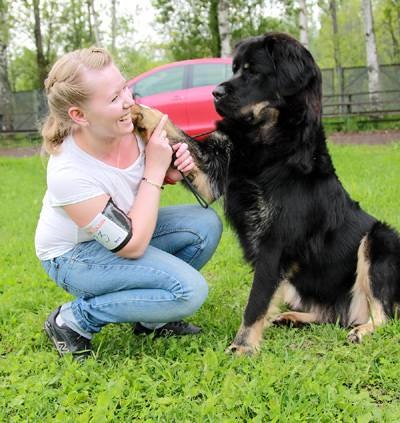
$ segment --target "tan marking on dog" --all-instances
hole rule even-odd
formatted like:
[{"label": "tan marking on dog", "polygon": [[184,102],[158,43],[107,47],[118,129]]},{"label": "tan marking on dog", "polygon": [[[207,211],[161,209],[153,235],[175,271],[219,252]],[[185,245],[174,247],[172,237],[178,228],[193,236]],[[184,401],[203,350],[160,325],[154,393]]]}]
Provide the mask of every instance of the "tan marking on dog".
[{"label": "tan marking on dog", "polygon": [[348,333],[348,339],[353,342],[361,342],[364,336],[373,332],[378,327],[384,324],[387,320],[387,316],[385,315],[382,303],[378,299],[373,296],[369,274],[370,268],[370,263],[368,255],[368,240],[366,235],[362,240],[358,251],[357,274],[356,280],[352,292],[353,297],[350,305],[349,314],[349,325],[358,325]]},{"label": "tan marking on dog", "polygon": [[193,179],[192,182],[193,184],[204,199],[209,203],[213,202],[215,200],[214,195],[211,190],[209,183],[209,180],[207,175],[199,170],[195,170],[197,171],[192,172]]},{"label": "tan marking on dog", "polygon": [[[131,109],[131,114],[133,122],[140,135],[144,134],[143,135],[144,139],[147,142],[156,127],[164,114],[158,110],[142,106],[138,104],[134,104]],[[187,139],[185,137],[173,123],[168,119],[164,127],[167,134],[167,138],[171,141],[171,144],[174,144],[178,142],[183,142]]]},{"label": "tan marking on dog", "polygon": [[[137,104],[132,106],[131,111],[132,119],[135,126],[135,129],[146,143],[164,114],[158,110],[147,107]],[[209,203],[215,200],[214,195],[210,187],[209,180],[206,174],[198,169],[191,172],[188,176],[192,183],[203,198]],[[187,142],[188,140],[183,132],[181,131],[168,119],[164,127],[171,145],[180,142]],[[190,143],[189,145],[189,149],[193,155],[193,152],[190,148]],[[193,156],[193,158],[196,162],[197,157]]]},{"label": "tan marking on dog", "polygon": [[367,235],[361,241],[358,251],[356,278],[352,291],[352,298],[349,309],[349,317],[348,324],[353,325],[362,324],[367,322],[369,318],[368,299],[372,298],[372,294],[370,284],[369,271],[368,246]]},{"label": "tan marking on dog", "polygon": [[248,105],[241,108],[240,112],[245,115],[246,114],[253,113],[253,117],[258,117],[262,111],[263,110],[269,107],[270,103],[267,101],[257,103]]},{"label": "tan marking on dog", "polygon": [[270,326],[275,319],[281,312],[281,308],[284,304],[288,304],[292,307],[300,307],[301,303],[301,298],[294,286],[290,283],[290,279],[300,270],[298,264],[294,263],[288,271],[285,278],[279,284],[270,302],[267,312],[265,316],[265,325]]},{"label": "tan marking on dog", "polygon": [[347,337],[351,342],[360,343],[365,335],[373,333],[376,329],[386,323],[387,318],[384,312],[383,307],[380,301],[374,298],[369,305],[369,309],[371,317],[369,319],[366,323],[357,326],[349,332],[348,337]]},{"label": "tan marking on dog", "polygon": [[278,315],[274,321],[275,324],[279,324],[283,323],[286,324],[290,322],[294,325],[305,324],[316,323],[320,323],[319,318],[319,314],[312,312],[302,312],[292,311],[288,311]]},{"label": "tan marking on dog", "polygon": [[267,130],[276,124],[279,116],[279,110],[273,107],[270,107],[270,102],[266,101],[261,102],[245,106],[245,107],[241,108],[240,113],[245,116],[251,114],[252,114],[256,122],[264,121],[262,128],[263,131]]},{"label": "tan marking on dog", "polygon": [[[281,307],[288,299],[298,295],[297,292],[287,279],[283,279],[279,284],[277,289],[272,297],[267,310],[265,314],[261,317],[252,325],[246,327],[242,321],[242,323],[238,331],[232,344],[227,348],[226,352],[231,353],[233,352],[239,355],[244,354],[252,354],[258,351],[261,342],[264,329],[272,324],[275,319],[281,312]],[[299,269],[298,265],[294,264],[288,272],[286,277],[292,277]]]},{"label": "tan marking on dog", "polygon": [[307,307],[303,304],[302,299],[299,293],[295,287],[289,282],[300,270],[298,263],[294,263],[287,273],[285,279],[282,283],[282,287],[284,291],[283,303],[287,305],[294,310],[290,312],[297,312],[308,313],[314,316],[314,321],[319,323],[330,322],[334,321],[330,315],[328,310],[324,307],[317,304],[312,305]]},{"label": "tan marking on dog", "polygon": [[245,354],[250,355],[258,351],[262,337],[264,326],[265,328],[265,317],[263,316],[250,326],[246,326],[242,323],[237,333],[233,342],[226,350],[227,353],[234,353],[238,355],[242,355]]}]

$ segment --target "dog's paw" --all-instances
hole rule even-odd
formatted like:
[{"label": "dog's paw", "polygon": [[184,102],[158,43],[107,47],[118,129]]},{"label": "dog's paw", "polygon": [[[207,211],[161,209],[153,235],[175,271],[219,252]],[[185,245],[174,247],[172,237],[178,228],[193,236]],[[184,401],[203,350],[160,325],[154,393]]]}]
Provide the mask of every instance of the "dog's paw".
[{"label": "dog's paw", "polygon": [[225,353],[230,354],[241,355],[245,355],[250,356],[256,353],[257,352],[257,348],[249,345],[247,344],[242,345],[234,343],[232,343],[225,351]]},{"label": "dog's paw", "polygon": [[352,342],[353,343],[361,343],[362,341],[362,333],[357,329],[359,328],[354,328],[348,333],[347,337],[348,341]]},{"label": "dog's paw", "polygon": [[281,315],[276,316],[274,320],[272,322],[273,325],[280,326],[299,327],[301,327],[305,325],[304,323],[298,320],[290,318],[288,315],[281,314]]}]

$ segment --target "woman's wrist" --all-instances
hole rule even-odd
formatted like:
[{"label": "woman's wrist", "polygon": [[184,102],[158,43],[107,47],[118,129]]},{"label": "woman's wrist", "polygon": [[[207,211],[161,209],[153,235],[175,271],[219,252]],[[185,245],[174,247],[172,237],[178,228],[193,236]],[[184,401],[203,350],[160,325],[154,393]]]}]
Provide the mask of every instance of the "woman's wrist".
[{"label": "woman's wrist", "polygon": [[162,185],[163,182],[165,177],[166,172],[159,169],[157,169],[146,167],[143,176],[144,177],[149,179],[160,185]]},{"label": "woman's wrist", "polygon": [[150,179],[145,176],[143,178],[142,176],[142,181],[143,181],[148,184],[153,186],[161,190],[165,189],[164,188],[162,185],[157,182],[153,181],[155,180]]}]

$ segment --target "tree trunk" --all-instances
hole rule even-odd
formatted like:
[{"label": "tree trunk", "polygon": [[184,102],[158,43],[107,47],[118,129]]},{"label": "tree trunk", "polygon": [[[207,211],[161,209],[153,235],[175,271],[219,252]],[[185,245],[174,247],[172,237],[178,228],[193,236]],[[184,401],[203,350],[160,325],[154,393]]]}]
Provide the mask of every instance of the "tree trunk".
[{"label": "tree trunk", "polygon": [[93,24],[92,29],[93,31],[95,44],[100,47],[101,45],[102,47],[102,42],[101,35],[99,27],[100,23],[99,21],[97,12],[95,11],[94,4],[94,0],[88,0],[88,4],[91,15],[93,19]]},{"label": "tree trunk", "polygon": [[378,60],[373,22],[373,17],[371,0],[362,0],[362,11],[364,19],[364,23],[365,37],[368,72],[368,85],[370,102],[373,107],[376,107],[379,101],[379,93],[377,93],[380,89],[380,80]]},{"label": "tree trunk", "polygon": [[8,76],[8,68],[7,53],[9,36],[8,31],[8,13],[7,6],[4,0],[0,0],[0,100],[0,130],[13,130],[12,100],[12,96]]},{"label": "tree trunk", "polygon": [[213,57],[220,57],[220,40],[219,25],[218,6],[219,0],[211,0],[209,7],[209,27],[211,35],[211,49]]},{"label": "tree trunk", "polygon": [[333,48],[333,52],[335,68],[335,94],[339,96],[339,104],[340,102],[339,111],[342,113],[344,110],[344,83],[342,66],[341,59],[339,39],[338,23],[337,18],[337,7],[336,0],[329,0],[329,9],[331,16],[333,37],[332,35]]},{"label": "tree trunk", "polygon": [[220,40],[220,57],[226,57],[232,55],[231,44],[231,36],[229,26],[229,2],[226,0],[218,0],[218,20]]},{"label": "tree trunk", "polygon": [[308,33],[307,13],[307,9],[306,0],[299,0],[299,20],[300,38],[300,42],[307,48],[309,48]]},{"label": "tree trunk", "polygon": [[111,52],[114,57],[116,53],[116,32],[117,34],[116,27],[116,0],[112,0],[111,5]]},{"label": "tree trunk", "polygon": [[92,16],[91,4],[91,0],[87,0],[86,2],[88,17],[88,22],[89,38],[93,43],[95,42],[93,33]]},{"label": "tree trunk", "polygon": [[44,82],[47,76],[48,70],[48,63],[45,57],[43,50],[43,42],[41,30],[40,5],[40,0],[33,0],[34,18],[34,34],[36,49],[36,54],[38,70],[40,88],[44,88]]}]

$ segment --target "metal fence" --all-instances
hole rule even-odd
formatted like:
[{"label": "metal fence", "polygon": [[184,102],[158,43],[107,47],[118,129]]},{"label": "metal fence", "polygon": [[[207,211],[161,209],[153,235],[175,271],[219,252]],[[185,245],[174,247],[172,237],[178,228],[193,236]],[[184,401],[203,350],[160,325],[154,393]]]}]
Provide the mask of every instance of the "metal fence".
[{"label": "metal fence", "polygon": [[367,67],[351,67],[343,68],[338,71],[331,69],[322,69],[323,91],[323,113],[325,117],[336,116],[367,115],[400,114],[400,64],[380,65],[380,91],[376,92],[368,92],[368,71]]},{"label": "metal fence", "polygon": [[12,128],[6,128],[4,124],[4,115],[10,111],[4,110],[0,107],[0,133],[9,132],[13,133],[24,132],[37,132],[38,130],[39,124],[46,114],[47,112],[47,101],[43,91],[41,90],[35,90],[31,91],[13,92],[12,99],[12,107],[11,116]]},{"label": "metal fence", "polygon": [[[400,64],[380,65],[380,77],[381,91],[374,93],[368,93],[368,69],[364,67],[352,67],[342,68],[339,73],[332,69],[322,69],[323,93],[323,113],[325,117],[336,116],[369,115],[377,116],[391,114],[400,114]],[[11,114],[12,128],[5,128],[3,117],[5,113],[10,113],[10,110],[2,110],[0,103],[0,133],[9,132],[15,133],[22,132],[37,132],[39,123],[47,113],[47,103],[43,91],[38,90],[34,91],[18,92],[13,93],[12,109]]]}]

